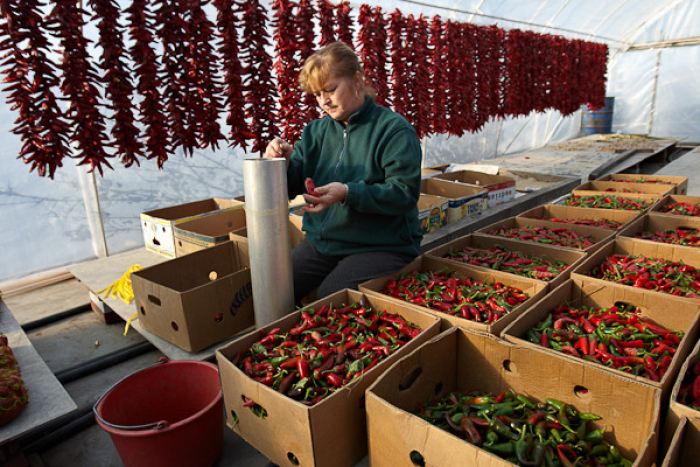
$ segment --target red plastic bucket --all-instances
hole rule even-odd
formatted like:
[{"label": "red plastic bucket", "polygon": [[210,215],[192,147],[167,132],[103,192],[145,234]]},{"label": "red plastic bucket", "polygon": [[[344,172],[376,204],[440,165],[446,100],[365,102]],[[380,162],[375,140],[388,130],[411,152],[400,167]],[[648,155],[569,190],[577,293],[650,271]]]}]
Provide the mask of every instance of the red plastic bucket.
[{"label": "red plastic bucket", "polygon": [[223,401],[217,366],[213,363],[194,361],[169,361],[162,359],[159,363],[127,376],[106,392],[94,406],[97,423],[104,430],[109,433],[123,463],[127,467],[189,466],[212,466],[219,459],[223,445]]}]

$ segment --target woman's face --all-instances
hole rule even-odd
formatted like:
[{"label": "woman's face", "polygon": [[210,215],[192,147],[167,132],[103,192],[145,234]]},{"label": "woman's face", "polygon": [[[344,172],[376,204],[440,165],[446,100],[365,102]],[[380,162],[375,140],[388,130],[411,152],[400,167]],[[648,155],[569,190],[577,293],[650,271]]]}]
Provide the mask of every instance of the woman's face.
[{"label": "woman's face", "polygon": [[364,103],[364,96],[361,91],[362,83],[362,78],[359,72],[351,78],[346,77],[336,78],[331,78],[326,81],[324,88],[314,94],[321,108],[329,115],[336,120],[346,123],[349,117],[360,109]]}]

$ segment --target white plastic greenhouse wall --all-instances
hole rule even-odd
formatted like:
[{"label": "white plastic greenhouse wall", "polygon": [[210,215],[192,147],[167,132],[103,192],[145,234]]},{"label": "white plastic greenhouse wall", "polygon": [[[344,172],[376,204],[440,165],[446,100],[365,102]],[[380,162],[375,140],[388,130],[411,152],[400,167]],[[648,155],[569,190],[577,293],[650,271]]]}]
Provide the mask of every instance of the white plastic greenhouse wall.
[{"label": "white plastic greenhouse wall", "polygon": [[[70,158],[57,171],[54,180],[39,177],[17,158],[21,145],[19,137],[11,133],[16,115],[6,102],[7,95],[3,93],[0,109],[1,156],[3,161],[0,177],[0,282],[139,247],[143,244],[138,214],[144,211],[212,197],[230,198],[243,194],[242,159],[253,156],[240,150],[196,151],[191,158],[179,153],[171,154],[162,172],[152,161],[141,161],[141,167],[124,168],[116,165],[114,171],[107,170],[103,176],[88,174]],[[434,16],[482,25],[493,25],[506,29],[520,29],[606,43],[609,47],[607,96],[615,97],[613,132],[682,138],[689,142],[700,142],[700,88],[697,84],[700,73],[700,2],[693,0],[545,0],[483,0],[451,1],[438,0],[432,2],[408,1],[350,1],[355,16],[361,3],[381,6],[386,13],[398,9],[405,14]],[[580,128],[581,111],[566,119],[553,111],[521,118],[490,122],[478,133],[459,138],[434,137],[427,140],[423,165],[466,162],[492,158],[578,137]],[[93,26],[85,31],[88,38],[96,34]],[[131,2],[121,0],[124,8]]]}]

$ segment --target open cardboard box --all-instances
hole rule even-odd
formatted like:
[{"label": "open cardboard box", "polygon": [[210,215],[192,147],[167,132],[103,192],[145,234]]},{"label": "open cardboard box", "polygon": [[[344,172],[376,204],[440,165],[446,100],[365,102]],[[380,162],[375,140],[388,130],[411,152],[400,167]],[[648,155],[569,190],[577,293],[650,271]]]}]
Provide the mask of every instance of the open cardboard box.
[{"label": "open cardboard box", "polygon": [[597,179],[596,181],[604,181],[628,183],[634,183],[637,181],[648,184],[651,182],[644,182],[644,180],[658,180],[660,183],[673,185],[675,189],[673,194],[684,195],[687,193],[688,177],[660,175],[652,174],[608,174]]},{"label": "open cardboard box", "polygon": [[[536,350],[511,344],[493,336],[453,327],[397,361],[367,391],[367,404],[370,462],[372,467],[463,466],[507,467],[514,465],[459,438],[415,415],[419,405],[434,397],[441,397],[454,391],[480,391],[496,394],[512,389],[536,402],[542,402],[547,398],[553,398],[574,406],[577,410],[601,415],[601,420],[589,423],[589,427],[601,428],[606,425],[605,440],[618,446],[624,457],[634,462],[635,467],[650,467],[656,460],[659,420],[660,390],[650,385],[622,378],[598,368],[583,365]],[[421,456],[425,463],[415,464],[411,459]]]},{"label": "open cardboard box", "polygon": [[488,197],[488,191],[485,189],[465,184],[432,178],[422,180],[421,185],[421,193],[432,195],[440,196],[448,199],[448,210],[447,223],[453,223],[465,217],[469,217],[483,212],[486,208]]},{"label": "open cardboard box", "polygon": [[[550,204],[546,204],[531,209],[519,214],[517,218],[528,218],[544,220],[559,219],[570,219],[579,220],[592,219],[597,220],[602,219],[622,223],[616,230],[624,228],[627,224],[641,215],[641,211],[634,211],[588,208]],[[595,228],[605,228],[597,226]]]},{"label": "open cardboard box", "polygon": [[228,242],[140,270],[131,274],[134,293],[134,301],[141,327],[188,352],[196,352],[229,338],[255,325],[250,270],[241,262],[239,250],[233,242]]},{"label": "open cardboard box", "polygon": [[[546,294],[547,287],[546,283],[532,279],[471,266],[454,262],[447,263],[443,260],[424,256],[420,256],[415,260],[395,273],[370,280],[359,285],[359,291],[383,297],[400,305],[432,314],[442,319],[442,326],[443,330],[453,326],[460,326],[479,330],[497,335],[522,312]],[[490,324],[475,321],[456,316],[401,300],[381,293],[388,281],[392,279],[396,280],[402,275],[417,271],[440,271],[448,273],[453,277],[466,278],[490,284],[497,282],[522,290],[529,298],[504,316]]]},{"label": "open cardboard box", "polygon": [[[361,377],[354,380],[313,406],[304,405],[247,376],[231,361],[239,351],[244,351],[261,338],[260,331],[254,331],[217,350],[217,358],[226,411],[226,425],[278,466],[352,467],[365,456],[367,451],[366,422],[364,403],[365,389],[396,360],[438,334],[440,326],[439,318],[401,305],[377,296],[366,296],[356,291],[345,289],[312,304],[264,327],[268,331],[273,328],[280,328],[283,333],[300,322],[302,310],[310,308],[317,309],[326,304],[336,307],[357,302],[362,302],[373,309],[396,313],[423,329],[421,333]],[[259,418],[248,408],[243,406],[243,396],[250,398],[266,410],[267,418]]]},{"label": "open cardboard box", "polygon": [[[533,278],[553,288],[565,281],[575,267],[582,263],[587,254],[585,252],[549,245],[518,241],[505,238],[497,238],[476,233],[455,240],[426,252],[424,256],[431,257],[446,261],[448,265],[456,264],[465,264],[461,261],[444,257],[452,251],[460,251],[467,247],[477,248],[483,250],[490,250],[499,244],[511,251],[517,251],[538,257],[561,261],[568,265],[567,269],[549,281]],[[470,264],[472,267],[489,271],[494,269]],[[518,277],[526,277],[506,271],[501,271],[507,274],[512,274]]]},{"label": "open cardboard box", "polygon": [[[292,249],[302,241],[305,237],[305,233],[302,229],[303,221],[303,217],[295,215],[290,213],[289,218],[290,249]],[[248,243],[247,228],[243,228],[229,233],[228,238],[235,243],[236,243],[239,248],[241,259],[246,266],[250,266],[248,254]]]},{"label": "open cardboard box", "polygon": [[665,419],[662,433],[662,437],[660,441],[662,452],[668,452],[672,444],[672,440],[678,428],[682,418],[686,418],[700,423],[700,412],[677,401],[680,389],[683,384],[685,376],[700,359],[700,342],[699,340],[685,360],[678,373],[671,392],[669,407]]},{"label": "open cardboard box", "polygon": [[691,419],[683,417],[680,421],[674,434],[669,447],[661,463],[661,467],[697,467],[700,456],[700,418],[695,418]]},{"label": "open cardboard box", "polygon": [[245,209],[235,209],[233,210],[225,210],[213,213],[210,215],[177,224],[174,228],[175,246],[176,256],[181,256],[213,246],[228,241],[230,232],[246,227],[246,216]]},{"label": "open cardboard box", "polygon": [[[577,278],[569,280],[555,289],[512,322],[501,335],[504,339],[524,347],[530,347],[590,366],[596,366],[621,376],[657,387],[662,391],[662,401],[667,400],[678,373],[686,357],[690,352],[698,337],[700,303],[693,303],[689,301],[663,297],[647,293],[643,290],[630,288],[610,283],[603,284],[590,280]],[[641,316],[670,331],[683,331],[685,334],[666,373],[659,382],[606,367],[601,364],[588,361],[532,343],[527,338],[527,332],[547,317],[556,306],[565,305],[574,308],[583,307],[608,308],[620,301],[641,308]],[[671,308],[674,313],[668,313]]]},{"label": "open cardboard box", "polygon": [[[600,191],[578,190],[574,189],[571,194],[573,196],[589,197],[590,196],[612,196],[626,199],[637,202],[642,202],[647,203],[646,209],[634,210],[640,212],[648,211],[655,207],[663,198],[665,196],[645,193],[628,193],[612,192]],[[598,207],[595,209],[608,209],[606,208]]]},{"label": "open cardboard box", "polygon": [[448,214],[447,212],[449,200],[440,196],[421,193],[417,204],[418,210],[418,216],[420,223],[421,233],[424,234],[434,231],[446,225]]},{"label": "open cardboard box", "polygon": [[[643,241],[622,237],[618,237],[602,246],[599,250],[591,254],[577,268],[572,274],[571,278],[587,279],[601,283],[610,284],[615,282],[591,277],[589,274],[595,267],[604,262],[607,257],[614,255],[623,255],[642,256],[648,258],[658,258],[675,262],[681,262],[700,269],[700,249],[688,248],[660,243]],[[646,293],[656,295],[662,299],[673,297],[683,300],[689,300],[696,304],[700,304],[700,298],[687,298],[653,290],[644,289]],[[638,289],[628,285],[617,284],[622,287],[634,289]]]},{"label": "open cardboard box", "polygon": [[[618,232],[618,237],[624,237],[631,238],[637,241],[655,243],[664,243],[653,240],[638,238],[636,237],[645,232],[652,232],[671,230],[676,230],[680,228],[700,230],[700,217],[682,216],[672,216],[664,215],[654,212],[649,213],[630,223],[623,229]],[[698,246],[693,246],[674,244],[673,245],[679,248],[687,248],[694,249]]]},{"label": "open cardboard box", "polygon": [[589,181],[576,188],[576,190],[620,193],[631,194],[653,194],[663,196],[673,193],[675,189],[674,185],[662,184],[640,183],[624,182],[602,181]]},{"label": "open cardboard box", "polygon": [[685,216],[668,212],[663,212],[662,209],[667,206],[677,203],[687,203],[695,205],[700,205],[700,196],[672,195],[667,195],[658,203],[651,208],[649,212],[655,212],[660,215],[676,217],[698,217],[696,216]]},{"label": "open cardboard box", "polygon": [[210,198],[204,200],[148,211],[140,214],[141,225],[146,249],[163,255],[172,258],[176,257],[174,231],[174,225],[215,213],[221,210],[239,209],[243,207],[244,203],[231,199]]},{"label": "open cardboard box", "polygon": [[581,235],[589,235],[593,245],[583,249],[559,245],[558,247],[591,253],[599,249],[604,242],[614,237],[615,231],[582,225],[572,224],[565,224],[544,220],[516,217],[511,217],[504,220],[496,222],[480,229],[476,232],[495,238],[510,238],[513,240],[524,243],[539,243],[534,241],[508,237],[504,237],[488,233],[494,230],[504,229],[506,230],[540,226],[549,229],[563,229],[574,232]]},{"label": "open cardboard box", "polygon": [[516,181],[512,176],[502,175],[492,175],[480,172],[464,170],[461,170],[437,175],[435,179],[454,181],[466,184],[474,185],[487,189],[489,193],[487,208],[491,209],[500,204],[510,201],[515,197],[516,189]]}]

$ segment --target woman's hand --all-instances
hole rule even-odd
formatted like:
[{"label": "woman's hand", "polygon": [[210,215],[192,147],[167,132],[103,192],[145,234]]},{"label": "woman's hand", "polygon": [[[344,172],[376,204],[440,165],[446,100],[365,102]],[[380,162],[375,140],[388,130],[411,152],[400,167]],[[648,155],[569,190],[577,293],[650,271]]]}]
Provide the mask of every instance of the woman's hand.
[{"label": "woman's hand", "polygon": [[307,193],[302,194],[308,204],[303,205],[303,210],[310,213],[318,213],[337,202],[345,202],[347,191],[346,185],[338,182],[333,182],[322,186],[317,186],[315,189],[319,196],[313,196]]},{"label": "woman's hand", "polygon": [[280,138],[274,138],[267,146],[264,154],[265,158],[279,158],[284,157],[287,162],[287,166],[289,166],[289,158],[293,151],[293,147],[289,143],[284,140]]}]

